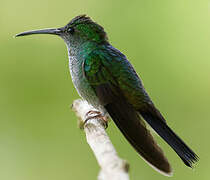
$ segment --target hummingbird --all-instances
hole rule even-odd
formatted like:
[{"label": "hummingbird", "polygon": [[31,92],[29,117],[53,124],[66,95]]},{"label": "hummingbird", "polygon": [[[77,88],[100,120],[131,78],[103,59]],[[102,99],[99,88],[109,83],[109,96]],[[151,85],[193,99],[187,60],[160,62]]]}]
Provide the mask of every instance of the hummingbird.
[{"label": "hummingbird", "polygon": [[80,15],[73,18],[66,26],[59,28],[47,29],[28,31],[17,34],[16,37],[37,34],[46,34],[57,35],[63,39],[67,47],[69,59],[69,68],[73,83],[79,95],[90,104],[99,110],[104,114],[108,114],[112,119],[124,136],[137,152],[144,160],[156,170],[161,173],[168,176],[172,175],[172,168],[162,150],[158,145],[147,127],[148,123],[156,132],[177,154],[187,167],[193,167],[193,164],[198,161],[198,157],[168,125],[166,121],[154,104],[145,90],[141,80],[133,67],[124,54],[110,44],[104,28],[95,22],[89,17],[85,15]]}]

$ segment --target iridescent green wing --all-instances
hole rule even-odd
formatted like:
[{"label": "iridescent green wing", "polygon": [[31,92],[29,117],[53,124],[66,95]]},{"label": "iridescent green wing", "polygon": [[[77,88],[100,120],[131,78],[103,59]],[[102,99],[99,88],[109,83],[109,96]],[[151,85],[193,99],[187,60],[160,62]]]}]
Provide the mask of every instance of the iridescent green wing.
[{"label": "iridescent green wing", "polygon": [[110,59],[107,56],[106,58],[104,53],[99,51],[94,51],[88,55],[84,61],[83,70],[85,76],[99,98],[102,104],[104,105],[112,101],[114,99],[112,98],[117,98],[120,92],[119,93],[120,90],[118,86],[118,83],[113,74],[111,69],[113,66]]},{"label": "iridescent green wing", "polygon": [[101,86],[105,84],[108,84],[117,97],[123,95],[126,100],[135,107],[137,108],[141,107],[144,102],[150,101],[148,95],[147,95],[139,78],[135,71],[124,55],[123,55],[118,51],[111,49],[96,50],[89,54],[86,58],[84,64],[83,70],[86,77],[88,81],[96,91],[97,90],[96,86]]}]

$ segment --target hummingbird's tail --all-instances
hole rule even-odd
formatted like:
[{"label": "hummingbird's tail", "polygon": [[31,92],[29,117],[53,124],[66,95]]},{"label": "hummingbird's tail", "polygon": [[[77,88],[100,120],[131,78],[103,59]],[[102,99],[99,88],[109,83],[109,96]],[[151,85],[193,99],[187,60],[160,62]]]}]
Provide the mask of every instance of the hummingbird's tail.
[{"label": "hummingbird's tail", "polygon": [[124,101],[119,99],[114,102],[105,105],[105,108],[115,123],[126,138],[130,143],[143,158],[145,160],[156,170],[165,175],[169,176],[172,174],[172,170],[168,161],[160,147],[157,145],[149,131],[146,127],[144,123],[141,119],[140,116],[136,110],[130,105]]},{"label": "hummingbird's tail", "polygon": [[144,110],[140,110],[140,113],[141,115],[152,128],[169,144],[183,161],[187,166],[192,167],[192,164],[199,160],[198,156],[173,132],[171,128],[167,125],[165,120],[158,110],[153,106],[155,105],[149,105],[149,107]]}]

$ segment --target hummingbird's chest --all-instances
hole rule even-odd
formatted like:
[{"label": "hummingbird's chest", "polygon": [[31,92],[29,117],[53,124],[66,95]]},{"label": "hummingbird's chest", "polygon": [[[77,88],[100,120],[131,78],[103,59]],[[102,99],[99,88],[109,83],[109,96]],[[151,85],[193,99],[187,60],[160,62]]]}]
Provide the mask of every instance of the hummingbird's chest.
[{"label": "hummingbird's chest", "polygon": [[85,60],[80,57],[74,56],[69,56],[69,66],[70,72],[72,79],[74,85],[78,93],[81,97],[87,101],[92,105],[97,108],[99,108],[100,104],[98,99],[94,91],[88,82],[83,71],[83,64]]}]

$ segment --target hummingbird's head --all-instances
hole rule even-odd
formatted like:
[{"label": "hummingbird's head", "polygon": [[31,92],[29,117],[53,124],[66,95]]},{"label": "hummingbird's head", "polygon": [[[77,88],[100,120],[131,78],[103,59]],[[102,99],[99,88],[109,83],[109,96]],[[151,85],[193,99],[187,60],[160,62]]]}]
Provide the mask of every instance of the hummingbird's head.
[{"label": "hummingbird's head", "polygon": [[99,25],[90,19],[91,18],[85,15],[81,15],[74,18],[65,26],[61,28],[46,29],[30,31],[25,32],[17,34],[16,37],[21,36],[29,35],[34,34],[50,34],[57,35],[64,39],[64,40],[67,44],[71,46],[75,44],[82,43],[88,41],[92,41],[97,43],[101,43],[109,41],[108,40],[107,36],[102,26]]},{"label": "hummingbird's head", "polygon": [[106,42],[108,39],[106,34],[102,26],[99,25],[90,19],[90,17],[88,17],[85,15],[80,15],[71,20],[67,25],[63,27],[63,32],[61,35],[61,37],[66,41],[70,41],[68,42],[73,43],[76,41],[86,42],[87,41],[92,41],[98,43]]}]

